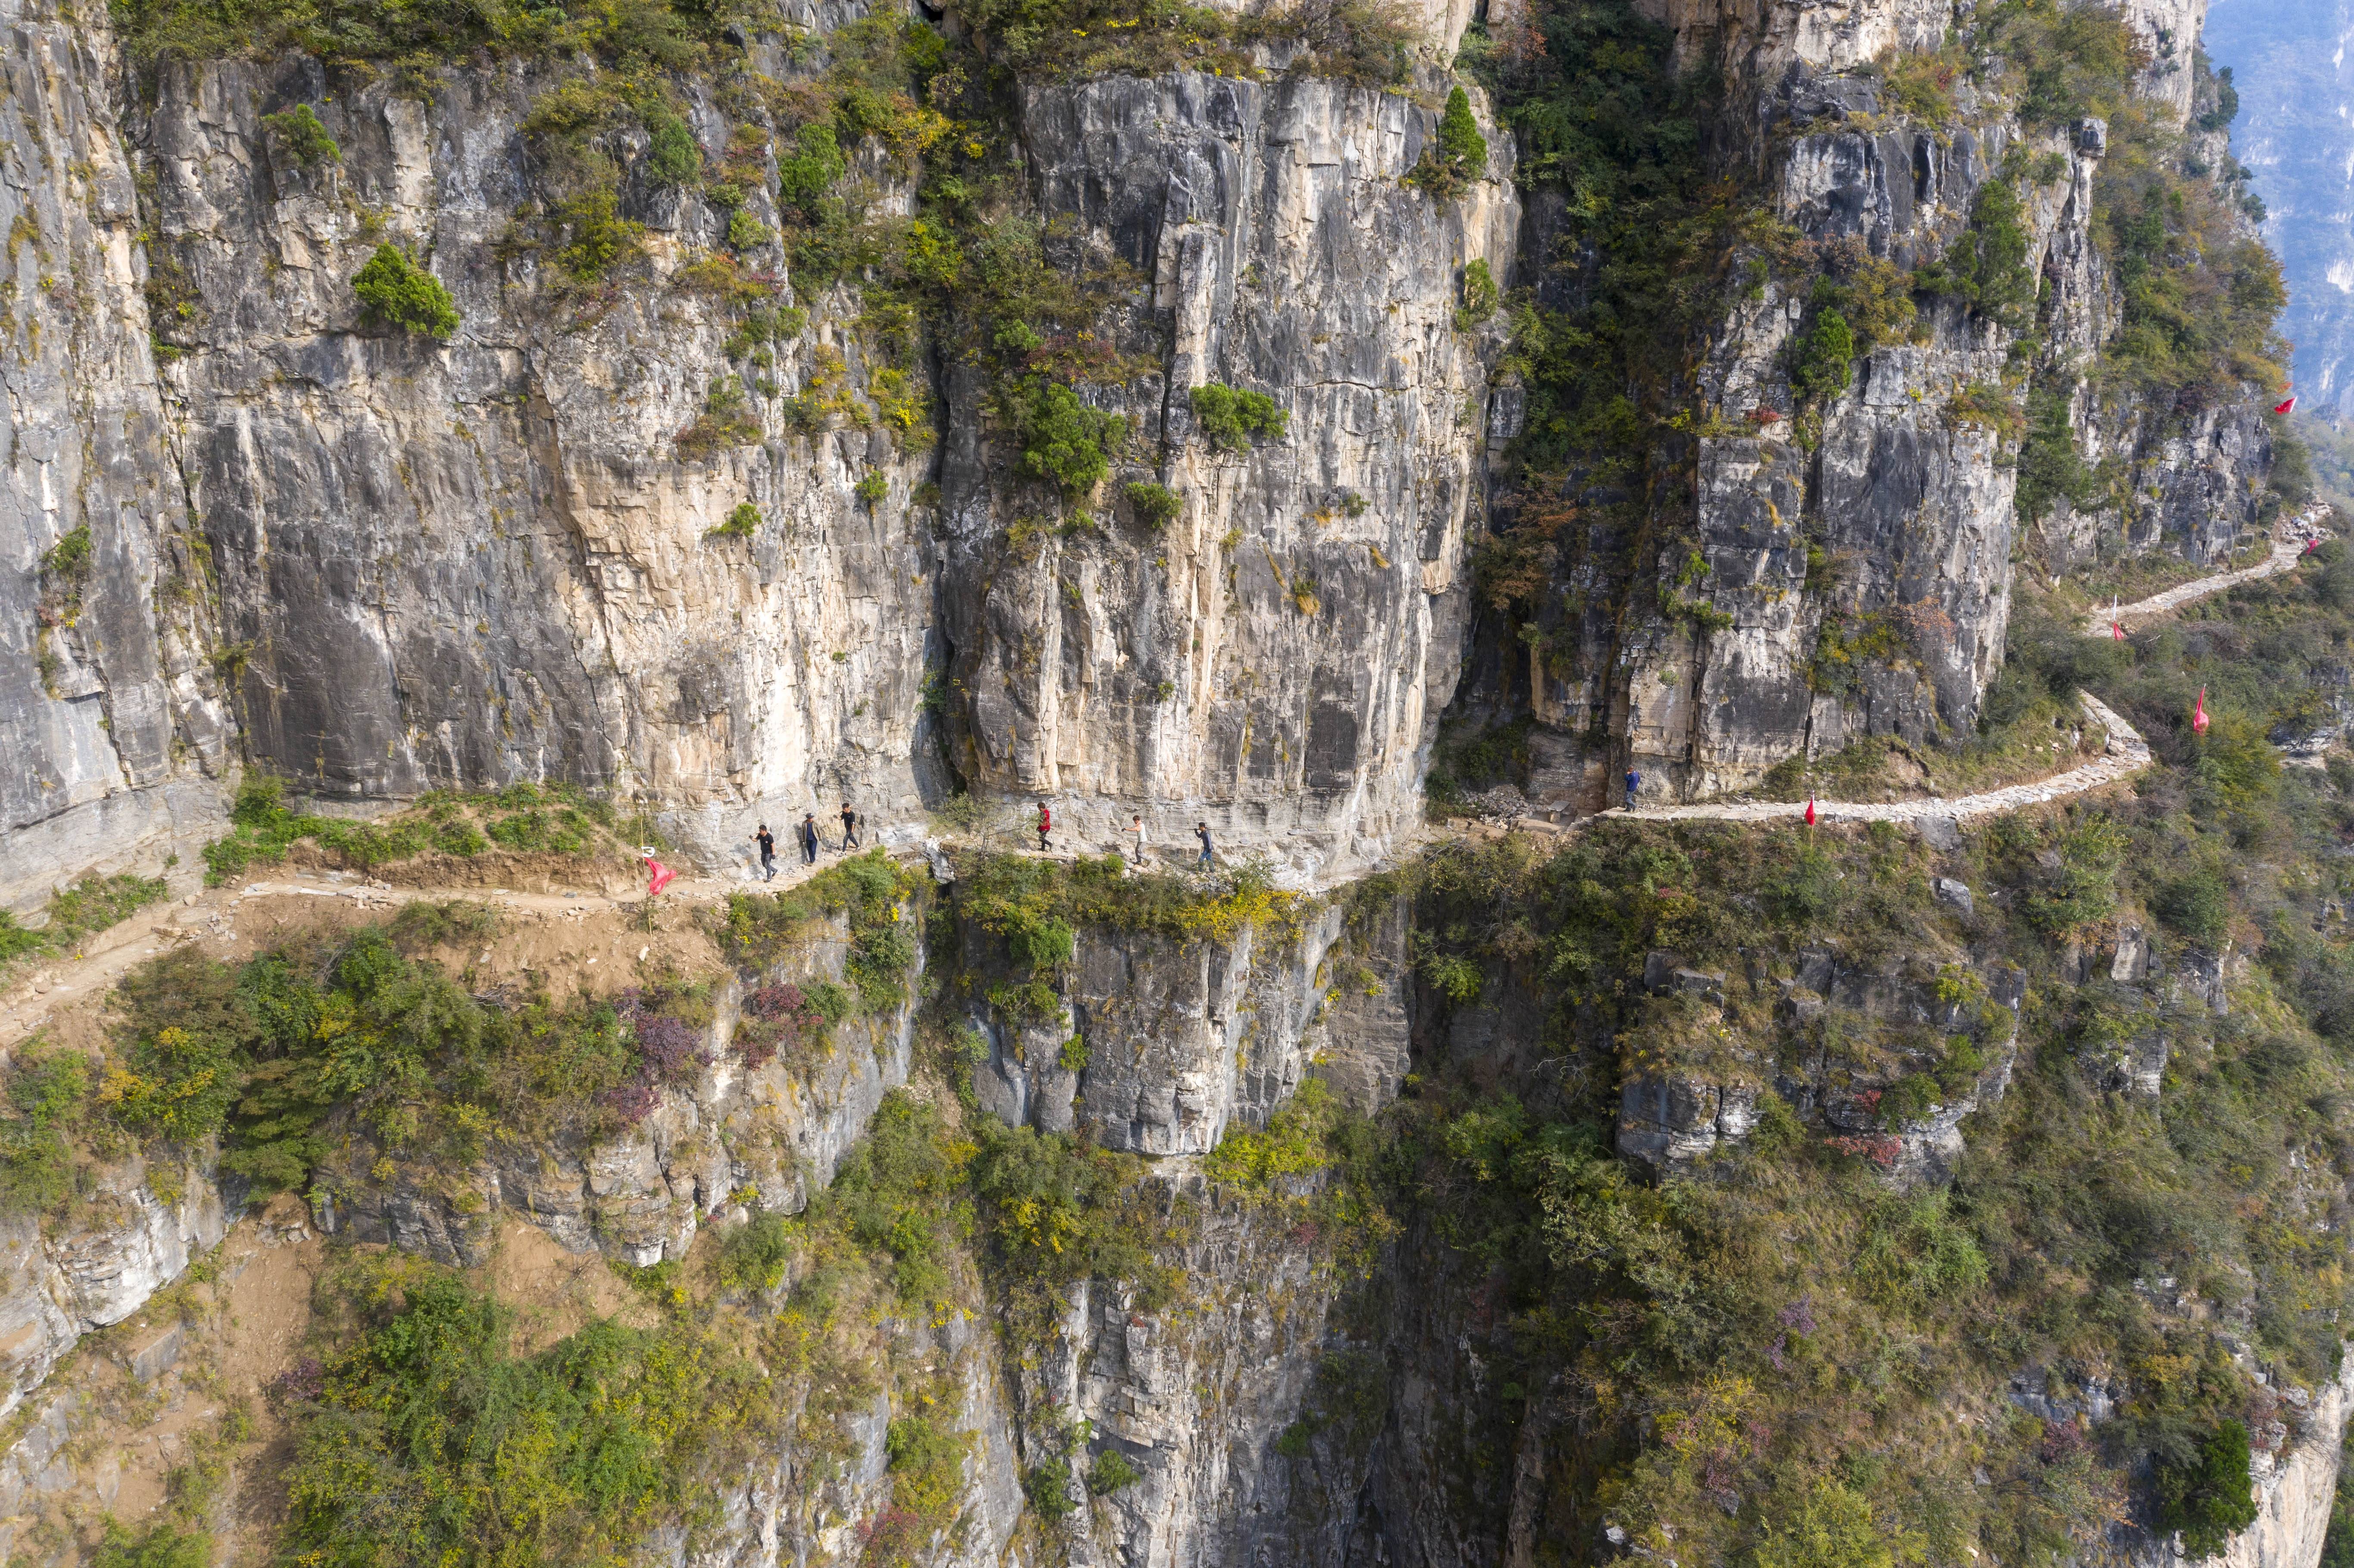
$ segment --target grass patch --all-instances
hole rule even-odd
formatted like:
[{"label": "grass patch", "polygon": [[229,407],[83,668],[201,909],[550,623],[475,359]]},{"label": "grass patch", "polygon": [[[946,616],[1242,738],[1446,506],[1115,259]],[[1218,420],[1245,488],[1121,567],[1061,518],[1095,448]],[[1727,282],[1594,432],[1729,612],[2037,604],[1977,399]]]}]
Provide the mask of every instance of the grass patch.
[{"label": "grass patch", "polygon": [[646,830],[643,821],[623,822],[609,803],[570,786],[519,784],[489,793],[433,792],[413,808],[371,822],[314,815],[285,806],[281,780],[249,772],[231,812],[231,832],[205,848],[208,886],[239,880],[251,866],[282,864],[293,845],[308,842],[347,869],[367,871],[431,853],[471,858],[493,850],[587,857],[629,851],[633,840],[625,829]]}]

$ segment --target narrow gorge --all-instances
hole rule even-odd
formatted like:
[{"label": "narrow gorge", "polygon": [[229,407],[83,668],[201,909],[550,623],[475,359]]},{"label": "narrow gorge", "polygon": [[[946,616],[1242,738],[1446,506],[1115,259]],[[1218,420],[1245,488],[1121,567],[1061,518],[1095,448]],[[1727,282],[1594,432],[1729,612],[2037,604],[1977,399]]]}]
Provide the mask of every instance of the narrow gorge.
[{"label": "narrow gorge", "polygon": [[[2284,418],[2286,295],[2192,0],[0,0],[7,450],[1,463],[0,1077],[0,1561],[110,1568],[521,1564],[1826,1568],[2354,1564],[2354,1502],[2338,1507],[2354,1154],[2354,559]],[[2256,566],[2282,565],[2090,637],[2103,608]],[[1768,823],[1661,810],[1808,801]]]}]

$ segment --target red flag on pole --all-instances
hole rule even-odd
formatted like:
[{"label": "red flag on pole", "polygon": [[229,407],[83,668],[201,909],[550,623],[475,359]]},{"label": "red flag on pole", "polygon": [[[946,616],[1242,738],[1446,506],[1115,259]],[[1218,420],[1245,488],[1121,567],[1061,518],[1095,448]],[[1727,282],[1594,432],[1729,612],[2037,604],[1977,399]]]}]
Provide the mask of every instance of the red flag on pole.
[{"label": "red flag on pole", "polygon": [[2199,694],[2192,722],[2194,732],[2203,736],[2210,726],[2210,719],[2204,709],[2205,689],[2202,685]]},{"label": "red flag on pole", "polygon": [[2276,415],[2285,415],[2291,412],[2294,408],[2297,400],[2295,396],[2291,396],[2287,400],[2274,407],[2274,411]]},{"label": "red flag on pole", "polygon": [[675,873],[654,858],[650,849],[642,856],[650,871],[649,895],[659,895],[675,876]]},{"label": "red flag on pole", "polygon": [[1813,826],[1817,821],[1817,813],[1814,797],[1811,792],[1804,814],[1804,821],[1807,825]]},{"label": "red flag on pole", "polygon": [[2126,640],[2119,619],[2115,596],[2113,595],[2112,614],[2112,631],[2114,640],[2121,642]]}]

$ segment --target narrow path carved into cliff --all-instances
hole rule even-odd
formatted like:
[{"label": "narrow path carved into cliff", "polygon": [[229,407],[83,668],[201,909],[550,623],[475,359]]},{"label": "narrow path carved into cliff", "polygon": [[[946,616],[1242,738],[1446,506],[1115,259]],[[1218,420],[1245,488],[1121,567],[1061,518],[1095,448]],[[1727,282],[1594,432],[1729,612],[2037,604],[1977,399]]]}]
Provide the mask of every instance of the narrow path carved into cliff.
[{"label": "narrow path carved into cliff", "polygon": [[[54,1010],[102,990],[137,964],[179,944],[235,940],[236,916],[247,898],[314,897],[349,899],[362,907],[394,908],[417,900],[472,899],[545,916],[572,911],[635,908],[647,901],[642,891],[618,896],[600,892],[532,892],[463,886],[402,887],[306,872],[232,887],[211,888],[139,915],[96,937],[72,959],[43,966],[0,995],[0,1050],[15,1045],[48,1022]],[[2122,717],[2089,694],[2079,694],[2086,715],[2106,736],[2103,754],[2085,765],[2047,779],[1964,797],[1863,803],[1818,800],[1813,803],[1818,821],[1954,822],[2009,812],[2093,792],[2137,775],[2153,761],[2147,742]],[[1616,809],[1564,824],[1523,820],[1511,824],[1466,824],[1417,835],[1419,842],[1501,834],[1515,828],[1551,835],[1601,819],[1766,822],[1804,820],[1806,802],[1743,802]],[[2320,534],[2317,513],[2307,513],[2260,566],[2189,582],[2117,610],[2114,619],[2130,630],[2231,587],[2291,571]],[[665,905],[716,905],[732,892],[781,892],[811,880],[841,857],[830,849],[812,865],[793,857],[772,883],[712,876],[679,877],[660,896]],[[2113,636],[2110,612],[2089,616],[2084,630],[2087,636]],[[928,852],[904,842],[888,847],[904,859]],[[1066,850],[1047,858],[1070,860]]]},{"label": "narrow path carved into cliff", "polygon": [[[2149,766],[2153,757],[2144,738],[2119,715],[2088,694],[2079,694],[2088,719],[2105,732],[2107,740],[2101,757],[2086,765],[2041,780],[1954,799],[1938,798],[1870,803],[1814,801],[1818,821],[1883,821],[1911,823],[1941,820],[1961,821],[2010,811],[2093,791],[2130,777]],[[1804,819],[1808,802],[1748,802],[1612,810],[1600,814],[1604,818],[1646,821],[1693,820],[1751,822]]]},{"label": "narrow path carved into cliff", "polygon": [[[1962,821],[2015,810],[2097,790],[2135,775],[2149,766],[2153,756],[2146,741],[2126,721],[2089,694],[2079,694],[2086,715],[2107,736],[2102,757],[2087,765],[2044,779],[1959,798],[1863,803],[1813,801],[1818,821],[1883,821],[1916,824],[1926,821]],[[2318,527],[2319,511],[2300,514],[2259,566],[2188,582],[2129,606],[2090,615],[2083,629],[2086,636],[2111,637],[2117,623],[2131,630],[2216,592],[2290,571],[2307,554],[2313,542],[2327,535]],[[1807,802],[1768,802],[1670,806],[1606,810],[1602,817],[1649,821],[1692,820],[1738,821],[1804,820]]]},{"label": "narrow path carved into cliff", "polygon": [[2097,609],[2088,614],[2084,625],[2084,635],[2095,637],[2113,636],[2113,625],[2121,625],[2129,632],[2195,601],[2246,582],[2260,580],[2291,570],[2317,542],[2327,535],[2318,527],[2320,511],[2303,513],[2291,525],[2287,536],[2274,543],[2266,560],[2256,567],[2194,580],[2112,611]]},{"label": "narrow path carved into cliff", "polygon": [[[208,945],[217,953],[236,950],[240,913],[250,899],[276,924],[289,912],[282,901],[307,898],[334,900],[389,914],[407,903],[467,899],[546,919],[592,912],[637,911],[648,902],[642,890],[618,895],[598,891],[528,891],[475,886],[407,886],[305,871],[201,891],[164,906],[153,906],[92,938],[73,959],[43,964],[0,994],[0,1049],[11,1048],[49,1022],[55,1010],[72,1005],[110,986],[136,965],[181,945]],[[660,906],[718,905],[732,892],[781,892],[812,879],[842,858],[828,851],[813,864],[781,865],[775,882],[682,874],[659,895]],[[911,858],[918,852],[900,847],[894,852]]]}]

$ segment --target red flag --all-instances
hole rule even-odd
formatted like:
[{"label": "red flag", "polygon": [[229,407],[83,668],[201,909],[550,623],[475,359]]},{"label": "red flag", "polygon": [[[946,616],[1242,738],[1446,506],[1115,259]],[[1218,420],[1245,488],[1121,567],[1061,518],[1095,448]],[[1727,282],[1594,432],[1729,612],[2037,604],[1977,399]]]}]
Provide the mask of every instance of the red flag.
[{"label": "red flag", "polygon": [[2202,685],[2199,694],[2192,722],[2194,732],[2203,736],[2210,726],[2210,719],[2204,709],[2205,689]]},{"label": "red flag", "polygon": [[1815,825],[1817,819],[1817,813],[1814,797],[1810,791],[1809,797],[1804,815],[1804,822],[1809,826]]},{"label": "red flag", "polygon": [[2286,415],[2293,410],[2297,400],[2295,396],[2291,396],[2287,400],[2274,407],[2274,411],[2276,415]]},{"label": "red flag", "polygon": [[2113,620],[2112,629],[2114,640],[2121,642],[2126,640],[2126,634],[2123,630],[2121,623]]},{"label": "red flag", "polygon": [[646,862],[650,871],[649,895],[659,895],[675,876],[675,872],[648,855]]}]

